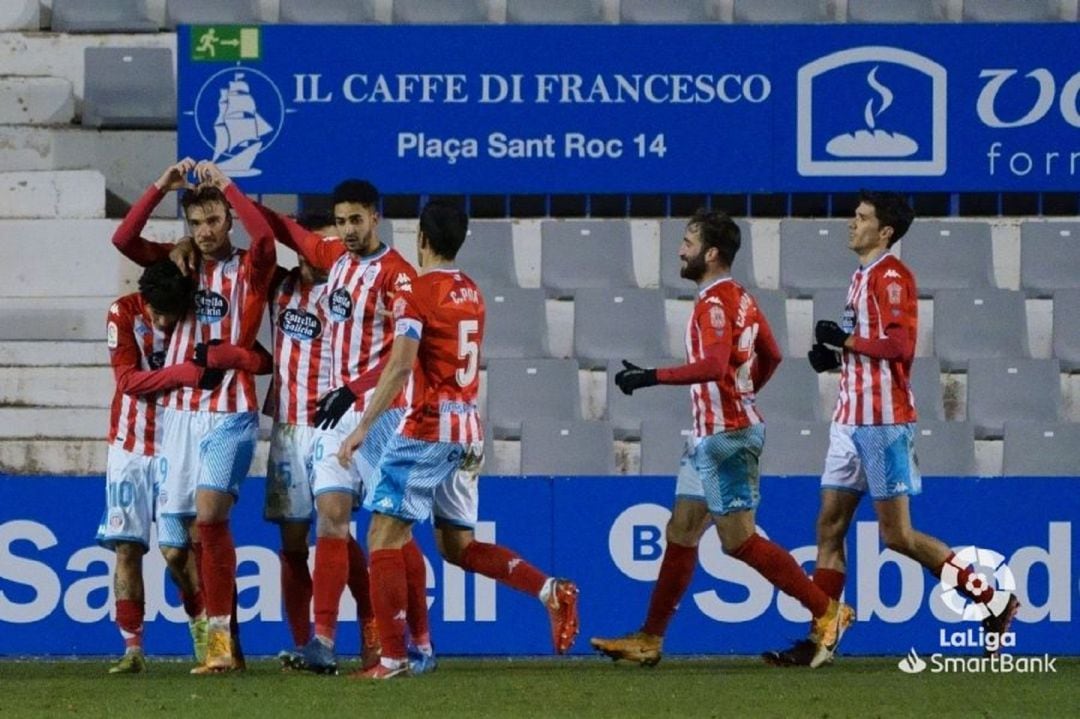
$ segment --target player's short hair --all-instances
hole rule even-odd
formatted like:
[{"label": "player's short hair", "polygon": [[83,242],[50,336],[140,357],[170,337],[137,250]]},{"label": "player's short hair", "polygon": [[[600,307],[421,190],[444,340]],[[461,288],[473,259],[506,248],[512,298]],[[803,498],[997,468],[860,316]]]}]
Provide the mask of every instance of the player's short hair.
[{"label": "player's short hair", "polygon": [[332,206],[341,203],[356,203],[374,210],[377,206],[379,201],[379,192],[373,184],[365,180],[353,179],[345,179],[334,188],[332,196]]},{"label": "player's short hair", "polygon": [[914,212],[902,193],[861,190],[859,200],[874,207],[880,227],[893,227],[893,233],[888,246],[890,247],[904,236],[912,223],[914,218]]},{"label": "player's short hair", "polygon": [[703,251],[711,247],[718,250],[720,260],[726,267],[730,268],[741,245],[741,233],[737,224],[724,212],[699,208],[692,216],[688,222],[688,227],[698,229],[703,243]]},{"label": "player's short hair", "polygon": [[326,227],[332,227],[336,224],[330,213],[319,211],[307,211],[297,216],[296,220],[303,228],[313,232]]},{"label": "player's short hair", "polygon": [[420,214],[419,223],[420,230],[435,253],[444,259],[453,260],[466,239],[468,228],[468,216],[458,207],[444,201],[435,200],[427,203]]},{"label": "player's short hair", "polygon": [[139,291],[143,299],[157,312],[181,317],[192,306],[195,289],[194,280],[183,275],[178,267],[170,260],[162,260],[147,267],[143,272],[138,283]]},{"label": "player's short hair", "polygon": [[211,185],[201,185],[191,189],[187,190],[181,195],[180,200],[181,207],[185,214],[190,207],[197,205],[204,205],[212,203],[221,203],[226,209],[227,216],[230,206],[223,192],[219,189]]}]

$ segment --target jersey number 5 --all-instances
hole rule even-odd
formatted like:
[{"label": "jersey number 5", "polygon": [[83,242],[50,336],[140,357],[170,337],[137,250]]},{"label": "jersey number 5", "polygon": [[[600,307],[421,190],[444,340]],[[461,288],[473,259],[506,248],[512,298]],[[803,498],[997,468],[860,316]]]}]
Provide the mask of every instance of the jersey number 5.
[{"label": "jersey number 5", "polygon": [[479,324],[477,320],[464,320],[458,323],[458,358],[467,360],[466,367],[457,369],[455,377],[459,386],[466,387],[472,384],[476,377],[478,369],[479,351],[479,346],[475,339]]}]

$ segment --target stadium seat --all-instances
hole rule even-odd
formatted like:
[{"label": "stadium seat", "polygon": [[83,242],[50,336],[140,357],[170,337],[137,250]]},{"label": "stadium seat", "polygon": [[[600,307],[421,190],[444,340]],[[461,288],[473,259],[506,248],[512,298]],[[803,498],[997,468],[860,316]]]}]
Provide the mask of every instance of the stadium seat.
[{"label": "stadium seat", "polygon": [[640,461],[640,474],[669,476],[677,474],[681,458],[688,440],[692,434],[692,429],[680,428],[680,424],[661,420],[646,420],[641,426]]},{"label": "stadium seat", "polygon": [[665,0],[661,3],[654,0],[620,0],[620,22],[628,24],[704,23],[716,19],[709,14],[711,3],[707,0]]},{"label": "stadium seat", "polygon": [[166,27],[171,30],[182,24],[257,24],[261,22],[259,14],[259,0],[166,0]]},{"label": "stadium seat", "polygon": [[123,33],[154,32],[158,31],[158,22],[151,17],[145,0],[53,0],[51,26],[53,31],[73,33],[92,32],[110,32]]},{"label": "stadium seat", "polygon": [[41,9],[39,0],[10,0],[0,4],[0,31],[38,31],[41,27]]},{"label": "stadium seat", "polygon": [[1005,423],[1004,434],[1002,475],[1007,476],[1052,476],[1075,477],[1080,466],[1080,423],[1050,422],[1012,422]]},{"label": "stadium seat", "polygon": [[1057,360],[984,358],[971,360],[968,370],[967,395],[967,419],[974,425],[976,439],[1001,439],[1004,425],[1007,421],[1022,420],[1056,421],[1060,419],[1062,404],[1060,380],[1060,366]]},{"label": "stadium seat", "polygon": [[393,0],[393,22],[405,24],[432,24],[485,23],[489,21],[487,0],[440,0],[436,3],[429,0]]},{"label": "stadium seat", "polygon": [[923,476],[971,476],[976,474],[974,447],[974,431],[971,422],[947,422],[920,418],[916,427],[914,445],[920,471]]},{"label": "stadium seat", "polygon": [[801,297],[810,297],[816,290],[845,288],[850,284],[851,278],[858,266],[858,259],[848,247],[849,228],[847,220],[819,220],[787,219],[780,222],[780,286],[791,295]]},{"label": "stadium seat", "polygon": [[[696,297],[698,289],[695,283],[680,276],[681,263],[678,253],[686,227],[686,218],[667,218],[660,221],[660,284],[668,297],[685,299]],[[732,267],[732,276],[745,287],[752,289],[758,286],[755,277],[750,226],[745,220],[737,219],[735,223],[739,226],[741,237],[741,246]]]},{"label": "stadium seat", "polygon": [[828,3],[823,0],[733,0],[733,22],[766,24],[779,23],[814,23],[832,21],[828,9]]},{"label": "stadium seat", "polygon": [[769,476],[782,476],[821,475],[829,443],[829,423],[824,421],[808,422],[778,421],[766,421],[766,441],[761,460],[761,474]]},{"label": "stadium seat", "polygon": [[944,371],[964,371],[969,359],[988,357],[1030,357],[1024,295],[1018,291],[995,289],[978,290],[943,290],[935,294],[933,314],[933,337],[935,354],[941,361]]},{"label": "stadium seat", "polygon": [[1021,223],[1021,287],[1026,290],[1029,297],[1050,297],[1055,290],[1080,288],[1080,222],[1056,222],[1026,221]]},{"label": "stadium seat", "polygon": [[551,297],[572,297],[578,288],[637,287],[633,266],[632,246],[629,223],[624,220],[546,220],[541,223],[541,281]]},{"label": "stadium seat", "polygon": [[1071,289],[1054,292],[1053,309],[1053,356],[1060,361],[1063,370],[1069,372],[1080,372],[1080,320],[1080,289]]},{"label": "stadium seat", "polygon": [[778,290],[755,289],[751,292],[757,302],[759,309],[765,316],[783,355],[788,356],[791,351],[789,346],[786,304],[787,299],[785,294]]},{"label": "stadium seat", "polygon": [[506,9],[506,19],[507,23],[530,24],[592,24],[605,22],[603,11],[603,0],[507,0]]},{"label": "stadium seat", "polygon": [[1057,3],[1053,0],[963,0],[962,20],[970,22],[1048,22],[1060,19]]},{"label": "stadium seat", "polygon": [[550,356],[544,290],[537,288],[503,287],[484,291],[486,314],[484,340],[481,357],[484,364],[490,359],[519,358],[538,358]]},{"label": "stadium seat", "polygon": [[615,473],[613,430],[608,423],[597,421],[574,421],[551,419],[531,418],[523,422],[521,445],[521,475],[610,475]]},{"label": "stadium seat", "polygon": [[[618,440],[644,438],[644,423],[656,422],[675,427],[691,424],[691,411],[690,390],[688,386],[662,385],[636,391],[628,397],[615,384],[614,375],[623,368],[621,360],[611,360],[607,366],[606,418],[610,423]],[[643,358],[634,355],[625,359],[641,367],[671,366],[673,362],[659,357]]]},{"label": "stadium seat", "polygon": [[847,0],[847,17],[849,22],[868,23],[945,22],[947,18],[945,0]]},{"label": "stadium seat", "polygon": [[516,439],[520,437],[522,421],[528,418],[549,418],[561,420],[581,420],[580,396],[577,361],[572,359],[491,359],[487,367],[487,387],[488,427],[495,439]]},{"label": "stadium seat", "polygon": [[944,421],[945,417],[940,362],[937,357],[916,357],[913,362],[910,379],[911,388],[914,395],[916,409],[920,421],[929,420]]},{"label": "stadium seat", "polygon": [[919,297],[931,297],[937,290],[956,289],[975,289],[994,286],[992,247],[989,223],[982,222],[944,222],[920,220],[914,223],[900,243],[902,261],[914,271]]},{"label": "stadium seat", "polygon": [[280,0],[280,22],[296,24],[368,24],[377,22],[376,6],[378,0]]},{"label": "stadium seat", "polygon": [[775,420],[805,422],[812,422],[821,420],[821,404],[817,376],[808,362],[794,358],[781,364],[765,387],[757,394],[756,403],[767,423]]},{"label": "stadium seat", "polygon": [[82,123],[86,127],[105,128],[170,128],[176,126],[176,91],[171,50],[164,48],[144,48],[86,47],[84,53],[84,69],[85,75]]},{"label": "stadium seat", "polygon": [[486,432],[484,442],[484,460],[481,470],[481,475],[496,476],[511,476],[520,474],[520,462],[515,463],[514,461],[500,459],[496,451],[493,437],[490,432]]},{"label": "stadium seat", "polygon": [[847,300],[847,289],[827,289],[813,292],[813,308],[812,319],[813,325],[822,320],[831,320],[839,323],[843,317]]},{"label": "stadium seat", "polygon": [[604,368],[609,360],[632,356],[661,356],[667,353],[667,337],[664,300],[659,290],[622,288],[586,288],[576,291],[574,306],[573,353],[585,369]]},{"label": "stadium seat", "polygon": [[515,268],[512,235],[512,224],[506,220],[470,222],[467,238],[457,256],[458,266],[484,290],[490,287],[520,286]]}]

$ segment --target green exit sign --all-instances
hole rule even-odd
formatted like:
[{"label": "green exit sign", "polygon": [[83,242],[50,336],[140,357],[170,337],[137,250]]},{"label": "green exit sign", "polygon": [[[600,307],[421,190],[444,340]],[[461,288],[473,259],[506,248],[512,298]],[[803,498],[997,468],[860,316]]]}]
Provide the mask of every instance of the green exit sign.
[{"label": "green exit sign", "polygon": [[197,25],[191,27],[191,59],[198,61],[232,61],[252,59],[259,59],[261,54],[260,28],[231,25]]}]

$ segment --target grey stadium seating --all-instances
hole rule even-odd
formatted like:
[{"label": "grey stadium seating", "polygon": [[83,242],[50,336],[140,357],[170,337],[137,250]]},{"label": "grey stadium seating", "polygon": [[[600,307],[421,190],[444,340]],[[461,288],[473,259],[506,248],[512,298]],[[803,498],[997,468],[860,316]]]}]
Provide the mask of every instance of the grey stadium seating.
[{"label": "grey stadium seating", "polygon": [[551,23],[570,24],[584,24],[601,23],[605,21],[602,0],[506,0],[506,19],[507,23],[530,24],[547,24]]},{"label": "grey stadium seating", "polygon": [[531,418],[523,423],[521,443],[521,474],[526,475],[610,475],[615,473],[613,430],[606,422],[577,420],[577,421]]},{"label": "grey stadium seating", "polygon": [[829,4],[824,0],[733,0],[733,21],[740,23],[759,23],[763,24],[780,23],[805,23],[828,22],[832,19],[829,13]]},{"label": "grey stadium seating", "polygon": [[593,287],[636,287],[629,223],[623,220],[590,221],[586,220],[546,220],[541,223],[541,281],[551,297],[572,297],[577,289]]},{"label": "grey stadium seating", "polygon": [[966,22],[1047,22],[1060,19],[1058,6],[1055,0],[963,0],[962,18]]},{"label": "grey stadium seating", "polygon": [[978,290],[943,290],[934,295],[934,353],[940,360],[945,371],[964,371],[969,359],[988,357],[1030,357],[1024,295],[1018,291],[994,289]]},{"label": "grey stadium seating", "polygon": [[931,297],[937,290],[952,289],[975,289],[995,286],[990,228],[986,222],[947,222],[922,220],[913,224],[900,243],[902,261],[914,271],[919,297]]},{"label": "grey stadium seating", "polygon": [[817,376],[808,363],[796,358],[781,364],[765,387],[757,393],[756,404],[769,424],[774,420],[808,422],[821,420],[821,406]]},{"label": "grey stadium seating", "polygon": [[[623,368],[621,360],[612,360],[607,367],[606,417],[614,430],[616,438],[622,440],[644,438],[644,424],[651,421],[677,427],[691,423],[690,391],[689,386],[661,385],[636,391],[628,397],[615,385],[614,378],[616,373]],[[646,358],[632,356],[625,359],[641,367],[653,367],[669,365],[673,362],[658,357]]]},{"label": "grey stadium seating", "polygon": [[819,290],[813,293],[813,310],[812,321],[814,325],[821,320],[831,320],[839,323],[843,317],[847,295],[847,288],[843,289]]},{"label": "grey stadium seating", "polygon": [[1049,297],[1058,289],[1080,289],[1080,222],[1056,222],[1026,221],[1021,223],[1021,287],[1032,297]]},{"label": "grey stadium seating", "polygon": [[970,476],[976,474],[974,446],[974,430],[970,422],[950,422],[920,419],[917,424],[914,444],[920,472],[925,476]]},{"label": "grey stadium seating", "polygon": [[762,475],[777,476],[821,475],[829,442],[829,423],[824,421],[810,422],[766,421],[766,441],[761,460],[761,471]]},{"label": "grey stadium seating", "polygon": [[470,223],[467,237],[457,257],[458,265],[484,290],[489,287],[519,286],[515,266],[512,233],[512,224],[508,221],[478,221]]},{"label": "grey stadium seating", "polygon": [[913,362],[910,380],[912,391],[914,395],[917,413],[920,421],[927,420],[944,421],[945,417],[940,362],[937,357],[916,357]]},{"label": "grey stadium seating", "polygon": [[776,290],[757,289],[752,292],[760,310],[765,316],[773,333],[774,337],[784,356],[788,356],[790,352],[786,305],[786,296],[783,292]]},{"label": "grey stadium seating", "polygon": [[487,426],[494,439],[515,439],[520,437],[522,420],[534,418],[549,418],[563,420],[581,420],[580,396],[577,361],[572,359],[492,359],[487,365]]},{"label": "grey stadium seating", "polygon": [[947,18],[945,3],[948,0],[847,0],[847,17],[849,22],[870,23],[945,22]]},{"label": "grey stadium seating", "polygon": [[847,220],[819,220],[785,219],[780,222],[780,287],[793,296],[808,297],[820,289],[846,288],[858,266],[857,256],[848,248],[849,229]]},{"label": "grey stadium seating", "polygon": [[709,0],[665,0],[661,3],[654,0],[620,0],[620,21],[625,24],[703,23],[716,19],[709,12],[711,6]]},{"label": "grey stadium seating", "polygon": [[376,5],[378,0],[280,0],[280,22],[300,24],[363,24],[377,22]]},{"label": "grey stadium seating", "polygon": [[176,94],[171,50],[163,48],[144,48],[86,47],[84,53],[85,86],[82,122],[84,126],[102,128],[169,128],[176,126]]},{"label": "grey stadium seating", "polygon": [[483,23],[488,21],[488,5],[486,0],[441,0],[434,2],[427,0],[394,0],[392,17],[395,23],[412,24],[434,24]]},{"label": "grey stadium seating", "polygon": [[640,475],[660,475],[669,476],[677,474],[681,458],[688,440],[692,434],[692,429],[682,428],[680,424],[660,420],[648,420],[642,423],[641,432],[641,444]]},{"label": "grey stadium seating", "polygon": [[1059,360],[1064,371],[1071,372],[1080,371],[1080,288],[1054,292],[1053,309],[1053,356]]},{"label": "grey stadium seating", "polygon": [[482,352],[482,360],[510,358],[541,358],[550,356],[550,352],[545,303],[546,297],[543,289],[533,288],[504,287],[484,290],[486,312],[484,340]]},{"label": "grey stadium seating", "polygon": [[1002,437],[1004,424],[1009,421],[1020,420],[1055,421],[1061,419],[1062,399],[1060,381],[1060,366],[1057,360],[985,358],[971,360],[968,371],[967,400],[967,418],[974,426],[976,439],[996,439]]},{"label": "grey stadium seating", "polygon": [[166,9],[166,27],[172,29],[181,24],[257,24],[261,22],[259,14],[259,0],[167,0]]},{"label": "grey stadium seating", "polygon": [[667,338],[663,297],[658,290],[625,288],[584,288],[575,293],[573,345],[575,355],[584,368],[593,369],[604,367],[609,360],[633,355],[660,356],[667,354]]},{"label": "grey stadium seating", "polygon": [[[678,255],[679,249],[686,227],[686,220],[682,218],[668,218],[660,221],[660,283],[668,297],[687,298],[695,298],[698,290],[695,283],[680,276],[681,262]],[[740,229],[741,245],[733,264],[732,275],[740,284],[750,289],[757,287],[755,276],[750,225],[744,220],[734,220]]]},{"label": "grey stadium seating", "polygon": [[147,0],[53,0],[51,28],[56,32],[83,33],[87,32],[100,33],[104,32],[121,33],[156,32],[159,23],[151,17],[147,5]]},{"label": "grey stadium seating", "polygon": [[1006,422],[1004,432],[1003,455],[1003,476],[1051,476],[1074,477],[1080,464],[1080,423],[1050,422]]}]

